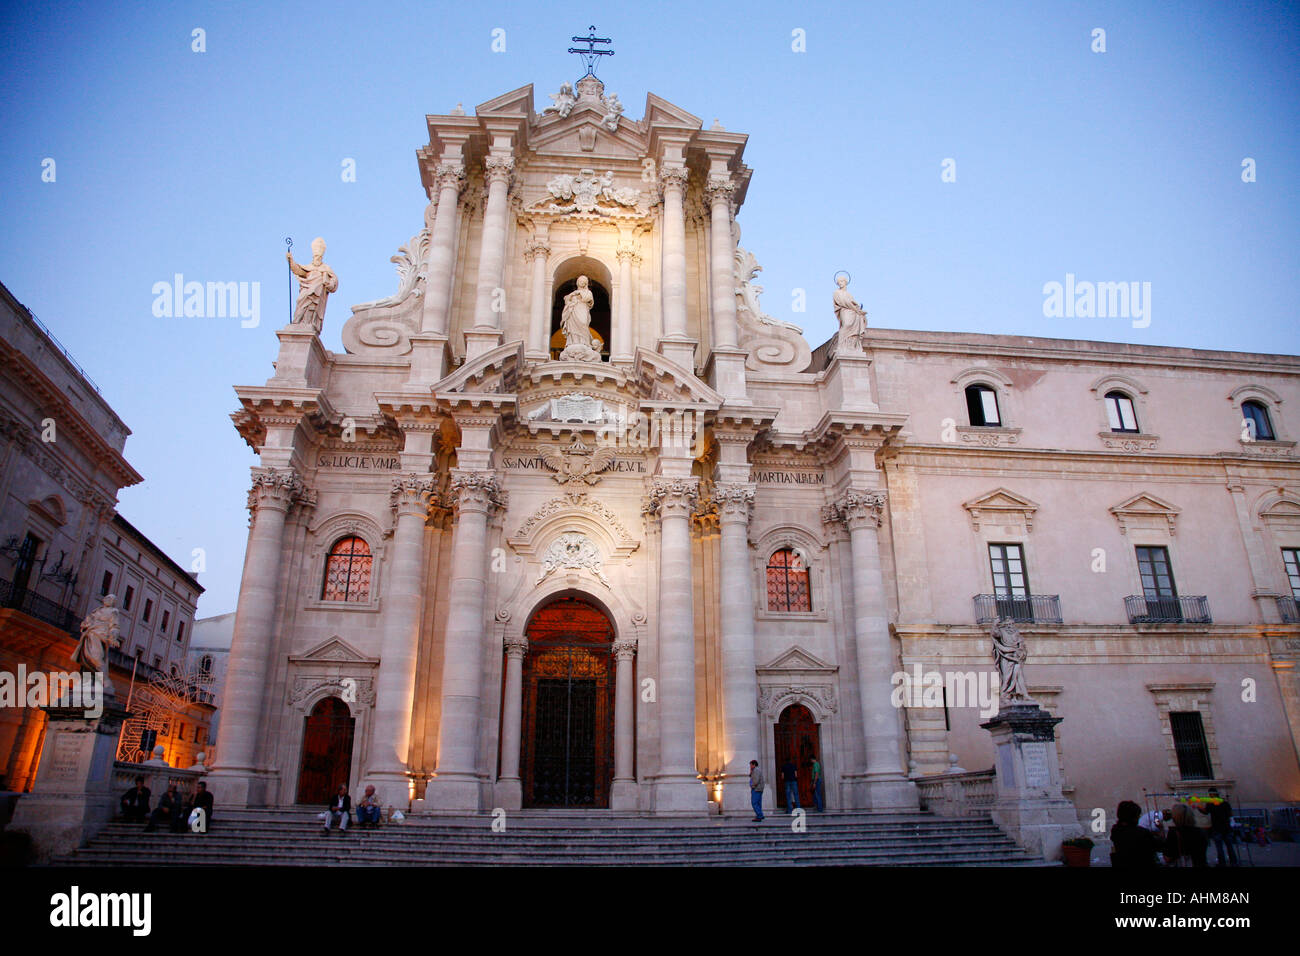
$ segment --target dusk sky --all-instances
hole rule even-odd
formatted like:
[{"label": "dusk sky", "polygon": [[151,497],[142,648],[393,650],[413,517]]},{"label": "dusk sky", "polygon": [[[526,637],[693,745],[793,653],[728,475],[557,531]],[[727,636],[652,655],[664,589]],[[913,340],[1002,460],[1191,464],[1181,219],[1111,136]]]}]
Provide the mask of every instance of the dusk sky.
[{"label": "dusk sky", "polygon": [[[341,287],[329,300],[322,342],[335,352],[351,305],[392,295],[398,284],[390,258],[421,226],[425,203],[414,152],[428,141],[424,115],[475,105],[532,82],[537,111],[584,67],[565,51],[592,22],[617,52],[597,72],[637,121],[649,91],[749,139],[744,158],[755,173],[737,222],[761,264],[764,311],[802,326],[814,348],[833,334],[833,273],[846,269],[874,327],[984,332],[1260,352],[1300,352],[1295,299],[1300,267],[1300,13],[1285,3],[1091,3],[718,4],[420,3],[7,4],[3,14],[0,280],[62,340],[132,431],[125,455],[146,481],[121,493],[119,511],[185,567],[195,547],[207,552],[200,617],[235,610],[247,528],[245,494],[255,457],[232,427],[233,385],[265,382],[290,305],[283,237],[307,260],[311,238],[322,235]],[[180,273],[188,280],[259,283],[260,322],[246,329],[237,318],[156,318],[152,288]],[[1045,284],[1089,281],[1150,283],[1150,320],[1045,316]],[[342,178],[344,161],[355,160],[356,182]],[[202,29],[206,51],[193,52],[193,30]],[[800,289],[807,292],[807,312],[792,311]]]}]

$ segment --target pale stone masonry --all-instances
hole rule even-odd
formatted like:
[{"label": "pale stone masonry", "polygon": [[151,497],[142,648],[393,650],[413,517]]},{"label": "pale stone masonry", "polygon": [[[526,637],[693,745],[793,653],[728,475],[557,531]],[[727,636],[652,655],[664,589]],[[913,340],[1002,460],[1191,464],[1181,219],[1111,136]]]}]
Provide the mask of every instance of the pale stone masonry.
[{"label": "pale stone masonry", "polygon": [[[1151,790],[1222,788],[1248,804],[1300,799],[1296,662],[1300,646],[1284,549],[1300,548],[1300,470],[1294,453],[1300,358],[1040,338],[868,329],[861,349],[811,349],[798,329],[763,314],[734,219],[750,184],[745,139],[650,94],[641,121],[614,115],[599,80],[585,76],[565,110],[536,113],[531,85],[462,113],[430,117],[418,167],[430,202],[421,231],[398,253],[399,293],[354,308],[341,333],[347,353],[327,352],[311,327],[285,327],[272,379],[239,389],[234,423],[258,456],[248,501],[252,520],[211,785],[224,805],[310,803],[324,781],[377,785],[386,803],[434,811],[578,805],[665,814],[749,813],[748,760],[759,759],[775,801],[786,747],[804,775],[813,755],[823,764],[829,808],[915,808],[917,776],[992,766],[994,748],[977,706],[897,707],[891,695],[903,669],[992,675],[985,612],[1020,614],[1030,690],[1058,718],[1064,781],[1081,814]],[[560,308],[581,275],[595,294],[589,318],[601,361],[561,361]],[[1257,406],[1269,417],[1264,435],[1242,428]]]}]

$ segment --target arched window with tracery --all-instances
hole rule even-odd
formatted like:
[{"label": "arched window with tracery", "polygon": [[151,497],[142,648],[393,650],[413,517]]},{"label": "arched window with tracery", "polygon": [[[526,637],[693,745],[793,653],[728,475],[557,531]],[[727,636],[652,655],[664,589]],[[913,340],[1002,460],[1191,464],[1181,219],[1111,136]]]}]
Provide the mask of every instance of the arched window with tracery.
[{"label": "arched window with tracery", "polygon": [[336,541],[330,551],[326,564],[321,598],[325,601],[356,602],[369,602],[373,558],[367,542],[359,536],[347,536]]},{"label": "arched window with tracery", "polygon": [[769,611],[788,612],[811,611],[810,583],[808,567],[802,556],[794,549],[786,548],[775,551],[769,559],[766,567],[767,583],[767,606]]}]

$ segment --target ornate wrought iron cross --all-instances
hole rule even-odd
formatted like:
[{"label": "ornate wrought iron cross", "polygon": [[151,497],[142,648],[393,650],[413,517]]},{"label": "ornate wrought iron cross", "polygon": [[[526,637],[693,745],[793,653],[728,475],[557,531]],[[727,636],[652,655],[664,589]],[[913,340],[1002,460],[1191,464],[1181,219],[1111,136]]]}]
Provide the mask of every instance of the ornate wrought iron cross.
[{"label": "ornate wrought iron cross", "polygon": [[610,49],[598,49],[595,44],[609,44],[613,41],[609,38],[600,38],[595,35],[595,25],[589,25],[589,36],[574,36],[570,39],[576,43],[587,43],[586,49],[570,47],[568,53],[580,55],[587,67],[587,75],[594,75],[597,58],[601,56],[614,55],[614,51]]}]

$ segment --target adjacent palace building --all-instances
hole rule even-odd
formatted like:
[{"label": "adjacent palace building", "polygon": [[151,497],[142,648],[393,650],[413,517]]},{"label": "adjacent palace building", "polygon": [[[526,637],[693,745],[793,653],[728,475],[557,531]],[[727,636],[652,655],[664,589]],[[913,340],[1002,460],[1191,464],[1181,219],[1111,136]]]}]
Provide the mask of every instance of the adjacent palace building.
[{"label": "adjacent palace building", "polygon": [[[239,388],[234,424],[254,451],[247,550],[210,787],[226,806],[322,802],[340,783],[377,786],[386,804],[435,811],[583,807],[665,814],[748,812],[750,759],[773,781],[788,758],[799,767],[802,800],[810,802],[811,759],[824,766],[828,808],[915,808],[927,776],[990,768],[995,753],[974,691],[992,675],[989,624],[1012,617],[1026,640],[1029,692],[1057,717],[1064,783],[1081,814],[1150,792],[1221,792],[1252,806],[1300,800],[1297,596],[1300,592],[1300,358],[997,335],[865,329],[845,307],[837,337],[813,350],[798,328],[763,314],[735,220],[751,182],[745,139],[651,94],[637,122],[590,72],[537,114],[531,85],[454,114],[430,116],[417,167],[430,200],[421,230],[395,256],[401,283],[393,297],[353,307],[341,331],[346,353],[325,351],[318,336],[334,277],[320,261],[293,264],[303,289],[268,382]],[[948,684],[928,697],[897,695],[900,672]]]}]

